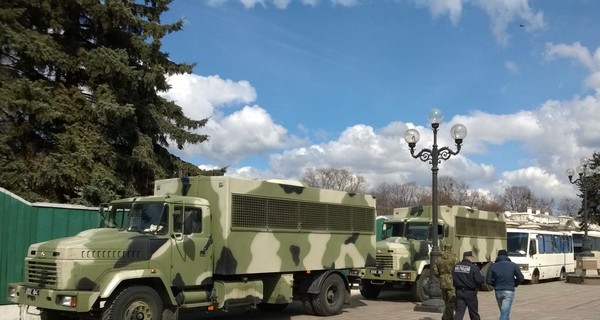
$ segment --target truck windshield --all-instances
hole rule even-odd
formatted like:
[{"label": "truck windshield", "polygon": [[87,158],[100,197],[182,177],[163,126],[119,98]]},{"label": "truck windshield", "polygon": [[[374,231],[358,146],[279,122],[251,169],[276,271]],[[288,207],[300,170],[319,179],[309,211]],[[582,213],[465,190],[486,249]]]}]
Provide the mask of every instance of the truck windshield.
[{"label": "truck windshield", "polygon": [[161,203],[134,203],[129,212],[127,222],[128,222],[125,228],[127,231],[138,232],[142,232],[164,234],[167,232],[168,222],[168,207]]},{"label": "truck windshield", "polygon": [[508,255],[510,256],[525,257],[527,252],[528,238],[528,234],[520,232],[508,232],[507,235],[507,247]]},{"label": "truck windshield", "polygon": [[404,236],[404,222],[400,223],[384,223],[384,228],[382,234],[382,239],[385,239],[391,237],[400,237]]},{"label": "truck windshield", "polygon": [[168,206],[163,203],[122,203],[111,205],[107,213],[103,213],[100,227],[114,228],[134,232],[144,232],[162,234],[166,234],[168,227]]},{"label": "truck windshield", "polygon": [[407,224],[406,233],[405,235],[407,239],[426,240],[430,239],[429,238],[429,234],[430,224],[427,222],[413,222]]}]

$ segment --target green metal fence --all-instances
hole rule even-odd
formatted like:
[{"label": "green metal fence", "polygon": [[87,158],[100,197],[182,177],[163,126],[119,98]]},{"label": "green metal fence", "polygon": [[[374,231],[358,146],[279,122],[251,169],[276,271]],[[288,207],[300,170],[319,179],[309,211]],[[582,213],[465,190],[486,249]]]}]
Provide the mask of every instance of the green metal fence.
[{"label": "green metal fence", "polygon": [[6,296],[8,283],[23,281],[24,258],[30,244],[63,237],[72,236],[84,230],[97,227],[99,221],[98,214],[98,208],[70,205],[63,205],[48,203],[31,203],[0,187],[0,305],[9,303]]}]

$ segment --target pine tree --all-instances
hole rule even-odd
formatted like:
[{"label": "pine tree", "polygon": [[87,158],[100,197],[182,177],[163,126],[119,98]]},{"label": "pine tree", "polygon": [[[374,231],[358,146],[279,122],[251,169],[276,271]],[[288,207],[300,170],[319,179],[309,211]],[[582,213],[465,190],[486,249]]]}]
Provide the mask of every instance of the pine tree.
[{"label": "pine tree", "polygon": [[[193,65],[171,62],[167,53],[161,51],[161,38],[182,28],[182,21],[163,25],[159,17],[168,10],[169,0],[8,0],[0,2],[0,186],[33,201],[48,201],[66,203],[98,204],[115,198],[151,193],[153,180],[181,174],[200,174],[198,168],[177,158],[167,151],[170,142],[181,149],[186,143],[195,144],[205,142],[209,137],[192,131],[204,126],[207,119],[193,120],[185,116],[179,106],[158,94],[169,89],[166,79],[168,75],[191,72]],[[223,169],[212,174],[223,174]]]}]

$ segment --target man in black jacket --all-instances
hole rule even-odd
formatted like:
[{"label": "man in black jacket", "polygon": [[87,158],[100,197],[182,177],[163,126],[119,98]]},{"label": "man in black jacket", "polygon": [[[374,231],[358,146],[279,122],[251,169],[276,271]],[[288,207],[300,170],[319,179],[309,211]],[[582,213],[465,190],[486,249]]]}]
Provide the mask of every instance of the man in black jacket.
[{"label": "man in black jacket", "polygon": [[495,288],[495,295],[500,312],[500,320],[509,320],[510,311],[515,294],[515,288],[524,281],[524,277],[519,267],[509,259],[506,250],[499,250],[497,258],[494,263],[490,268],[486,277],[486,283]]},{"label": "man in black jacket", "polygon": [[456,307],[455,320],[462,320],[466,310],[468,307],[470,320],[479,320],[477,292],[479,287],[484,283],[484,279],[477,265],[476,265],[471,262],[473,255],[471,251],[468,251],[463,253],[463,260],[459,263],[455,265],[452,273],[454,286],[456,289]]}]

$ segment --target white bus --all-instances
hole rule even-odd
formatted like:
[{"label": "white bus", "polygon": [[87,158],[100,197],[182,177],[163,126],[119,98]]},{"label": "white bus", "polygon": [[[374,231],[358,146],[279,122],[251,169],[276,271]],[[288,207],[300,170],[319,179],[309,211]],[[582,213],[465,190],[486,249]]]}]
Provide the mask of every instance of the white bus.
[{"label": "white bus", "polygon": [[566,279],[566,273],[574,272],[575,268],[574,253],[574,245],[572,233],[567,231],[551,231],[531,229],[507,228],[507,249],[509,258],[520,267],[526,281],[532,284],[535,284],[544,279],[558,279],[562,280]]},{"label": "white bus", "polygon": [[[587,232],[590,239],[591,248],[591,252],[593,253],[596,259],[600,268],[600,231],[591,230]],[[583,251],[583,241],[584,231],[575,231],[577,232],[572,232],[573,236],[574,250],[574,259],[576,259],[578,254]]]}]

